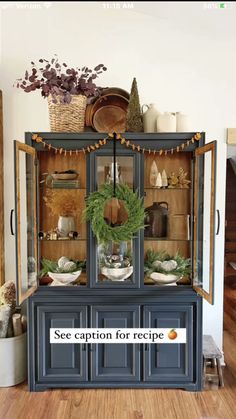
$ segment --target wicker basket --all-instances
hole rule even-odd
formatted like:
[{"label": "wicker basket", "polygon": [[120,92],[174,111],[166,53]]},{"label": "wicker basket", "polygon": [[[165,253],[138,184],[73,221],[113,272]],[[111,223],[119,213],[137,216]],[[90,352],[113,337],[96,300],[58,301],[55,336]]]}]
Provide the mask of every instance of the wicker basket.
[{"label": "wicker basket", "polygon": [[85,113],[87,100],[86,96],[80,95],[72,95],[72,99],[69,104],[59,103],[53,103],[51,95],[48,98],[48,107],[49,111],[50,127],[51,131],[56,132],[84,132],[85,117]]}]

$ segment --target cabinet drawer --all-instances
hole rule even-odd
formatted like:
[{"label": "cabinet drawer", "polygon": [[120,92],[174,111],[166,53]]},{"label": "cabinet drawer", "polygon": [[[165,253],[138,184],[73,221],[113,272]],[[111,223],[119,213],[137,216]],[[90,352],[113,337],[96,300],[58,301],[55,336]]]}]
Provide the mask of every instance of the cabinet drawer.
[{"label": "cabinet drawer", "polygon": [[85,381],[88,379],[87,374],[88,369],[87,354],[87,345],[77,344],[59,344],[61,343],[50,344],[50,328],[72,328],[87,327],[87,306],[72,306],[68,307],[50,304],[50,306],[42,305],[38,306],[37,309],[38,348],[37,358],[38,356],[37,371],[39,382],[66,382]]},{"label": "cabinet drawer", "polygon": [[186,344],[169,343],[153,344],[146,345],[144,353],[144,380],[147,381],[167,382],[192,381],[193,379],[193,305],[184,305],[164,306],[160,305],[156,306],[144,306],[144,328],[186,328],[187,339]]},{"label": "cabinet drawer", "polygon": [[[139,345],[133,344],[112,344],[96,344],[92,345],[91,358],[91,381],[117,381],[121,382],[128,381],[136,381],[140,380],[140,356]],[[91,327],[96,328],[135,328],[140,327],[140,307],[135,305],[116,305],[114,306],[92,306],[92,316],[91,318],[92,322]]]}]

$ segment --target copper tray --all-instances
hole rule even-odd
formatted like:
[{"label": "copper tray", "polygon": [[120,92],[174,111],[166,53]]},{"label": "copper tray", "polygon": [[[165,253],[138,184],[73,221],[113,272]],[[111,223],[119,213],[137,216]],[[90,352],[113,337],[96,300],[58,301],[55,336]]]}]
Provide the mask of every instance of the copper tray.
[{"label": "copper tray", "polygon": [[113,94],[124,97],[125,98],[128,100],[130,99],[130,95],[126,90],[116,87],[108,87],[110,88],[105,88],[103,89],[101,94],[102,96],[108,94]]},{"label": "copper tray", "polygon": [[125,131],[126,119],[127,110],[128,106],[128,100],[122,96],[118,95],[108,94],[101,97],[94,103],[92,113],[92,125],[95,130],[99,132],[111,132],[109,131],[121,132]]},{"label": "copper tray", "polygon": [[106,105],[108,106],[104,106],[96,111],[93,118],[93,126],[97,132],[115,132],[119,133],[125,131],[126,123],[126,114],[127,114],[126,110],[125,110],[118,106],[110,105]]},{"label": "copper tray", "polygon": [[[117,93],[113,93],[111,92],[112,88],[110,89],[105,89],[102,95],[97,98],[94,102],[87,105],[86,109],[85,122],[86,126],[91,126],[96,130],[97,130],[93,122],[95,113],[97,112],[97,110],[105,106],[115,106],[127,111],[129,100],[125,97]],[[105,95],[105,91],[107,92]]]}]

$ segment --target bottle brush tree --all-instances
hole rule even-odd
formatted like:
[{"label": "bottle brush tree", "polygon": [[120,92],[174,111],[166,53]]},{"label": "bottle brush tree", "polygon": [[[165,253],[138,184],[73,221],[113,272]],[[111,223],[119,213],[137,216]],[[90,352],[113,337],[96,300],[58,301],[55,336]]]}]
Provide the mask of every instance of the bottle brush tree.
[{"label": "bottle brush tree", "polygon": [[136,78],[134,78],[132,84],[129,103],[127,111],[126,127],[126,131],[131,132],[143,132],[143,125],[141,111],[139,97],[137,83]]}]

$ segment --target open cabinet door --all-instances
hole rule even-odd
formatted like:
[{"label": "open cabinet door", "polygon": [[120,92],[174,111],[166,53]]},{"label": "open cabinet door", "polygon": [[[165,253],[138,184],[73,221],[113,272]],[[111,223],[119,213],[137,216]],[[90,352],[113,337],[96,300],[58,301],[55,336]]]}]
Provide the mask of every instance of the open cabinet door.
[{"label": "open cabinet door", "polygon": [[193,288],[211,304],[213,304],[214,286],[214,253],[215,231],[215,190],[216,168],[216,142],[214,141],[203,146],[197,149],[195,153],[195,167],[194,180],[195,184],[194,207],[194,245]]},{"label": "open cabinet door", "polygon": [[36,185],[36,153],[35,149],[21,142],[14,141],[15,163],[15,215],[16,237],[16,276],[17,306],[27,298],[34,292],[37,287],[37,230]]}]

